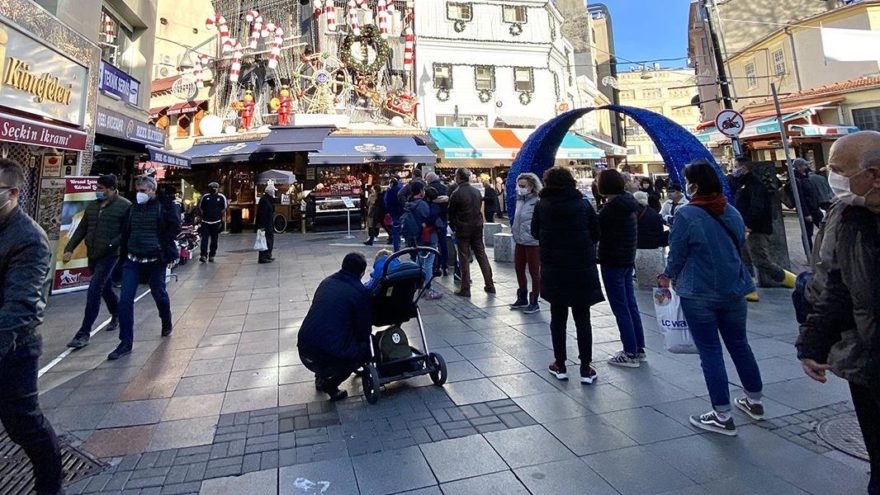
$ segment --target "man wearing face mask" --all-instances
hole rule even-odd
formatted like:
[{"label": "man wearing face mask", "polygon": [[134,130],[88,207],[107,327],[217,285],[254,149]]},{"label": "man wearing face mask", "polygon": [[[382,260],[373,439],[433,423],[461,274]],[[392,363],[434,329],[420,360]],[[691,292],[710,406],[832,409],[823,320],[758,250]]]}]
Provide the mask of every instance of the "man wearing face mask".
[{"label": "man wearing face mask", "polygon": [[256,219],[256,229],[264,231],[266,239],[267,247],[267,251],[260,251],[258,257],[258,263],[263,264],[274,261],[272,255],[274,243],[274,215],[275,211],[274,200],[276,193],[276,187],[271,183],[266,187],[265,191],[258,204]]},{"label": "man wearing face mask", "polygon": [[124,255],[122,274],[122,286],[119,305],[120,343],[115,350],[108,355],[108,360],[115,360],[131,353],[133,345],[134,331],[134,301],[142,273],[148,276],[151,293],[156,304],[160,316],[162,337],[171,336],[173,324],[169,297],[167,293],[165,274],[167,265],[175,260],[179,255],[174,242],[180,231],[180,217],[176,207],[171,203],[164,204],[157,196],[157,182],[153,177],[141,176],[135,180],[136,191],[136,204],[132,205],[123,233],[122,251]]},{"label": "man wearing face mask", "polygon": [[868,491],[870,495],[880,494],[880,425],[876,422],[880,414],[880,290],[880,279],[876,276],[880,268],[880,131],[863,131],[840,138],[832,147],[829,158],[829,183],[838,200],[831,208],[813,251],[814,276],[807,288],[807,299],[812,306],[806,320],[801,326],[796,346],[805,374],[820,383],[826,382],[826,371],[831,371],[849,382],[852,398],[870,459],[871,475]]},{"label": "man wearing face mask", "polygon": [[199,203],[199,208],[201,212],[201,249],[199,262],[203,263],[206,261],[213,263],[217,252],[219,235],[222,227],[223,214],[227,208],[227,200],[225,196],[219,192],[219,184],[216,182],[211,182],[208,187],[209,192],[202,197]]},{"label": "man wearing face mask", "polygon": [[22,168],[12,160],[0,159],[0,421],[10,438],[23,449],[32,463],[35,481],[34,490],[38,495],[63,494],[62,484],[63,478],[61,459],[57,437],[39,407],[37,386],[38,360],[41,353],[41,338],[37,329],[42,322],[51,257],[47,235],[18,205],[19,195],[24,183]]},{"label": "man wearing face mask", "polygon": [[114,331],[118,330],[118,300],[112,288],[111,275],[119,259],[119,250],[122,239],[123,228],[128,216],[131,203],[118,194],[116,175],[101,175],[97,180],[96,199],[87,206],[81,220],[66,246],[63,256],[64,263],[70,262],[73,252],[82,241],[86,243],[89,268],[91,275],[84,315],[81,327],[67,346],[76,350],[88,345],[93,325],[99,313],[101,297],[105,302],[112,319],[105,330]]}]

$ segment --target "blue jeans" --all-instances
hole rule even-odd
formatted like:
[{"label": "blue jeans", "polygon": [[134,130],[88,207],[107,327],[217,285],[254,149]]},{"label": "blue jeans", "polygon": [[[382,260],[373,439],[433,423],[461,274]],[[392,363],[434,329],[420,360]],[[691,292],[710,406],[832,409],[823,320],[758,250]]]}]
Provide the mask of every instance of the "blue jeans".
[{"label": "blue jeans", "polygon": [[719,412],[728,412],[730,408],[730,399],[727,376],[721,343],[722,339],[734,363],[747,397],[754,400],[760,399],[762,395],[762,381],[759,368],[748,342],[746,331],[747,313],[747,302],[741,297],[722,302],[717,302],[681,297],[682,308],[700,355],[701,365],[713,408]]},{"label": "blue jeans", "polygon": [[112,274],[119,257],[114,255],[101,258],[95,262],[92,271],[90,283],[88,288],[86,305],[81,326],[76,335],[81,336],[89,336],[100,310],[100,304],[102,297],[106,305],[109,313],[116,318],[118,314],[118,308],[119,302],[112,286]]},{"label": "blue jeans", "polygon": [[[425,276],[426,288],[430,288],[430,283],[427,282],[433,277],[433,273],[436,255],[434,253],[420,252],[418,262],[420,265]],[[437,243],[438,241],[436,232],[431,234],[430,243],[427,244],[419,242],[419,247],[428,247],[437,248]]]},{"label": "blue jeans", "polygon": [[604,267],[600,268],[608,301],[615,316],[624,350],[628,354],[635,354],[644,349],[645,341],[643,328],[634,290],[633,276],[635,267]]},{"label": "blue jeans", "polygon": [[400,250],[401,238],[401,229],[402,225],[400,216],[395,216],[397,217],[392,217],[392,229],[391,234],[393,250],[396,252]]},{"label": "blue jeans", "polygon": [[166,265],[160,262],[142,264],[126,259],[123,265],[123,280],[119,305],[120,341],[129,345],[133,343],[134,301],[140,281],[141,270],[146,271],[149,275],[149,284],[152,295],[157,307],[163,328],[170,327],[172,323],[170,300],[166,290],[165,279]]}]

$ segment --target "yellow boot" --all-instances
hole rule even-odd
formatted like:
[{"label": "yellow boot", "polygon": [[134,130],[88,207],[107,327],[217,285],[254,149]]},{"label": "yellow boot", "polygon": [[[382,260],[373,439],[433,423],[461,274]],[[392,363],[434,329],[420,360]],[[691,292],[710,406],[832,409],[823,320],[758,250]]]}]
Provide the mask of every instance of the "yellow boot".
[{"label": "yellow boot", "polygon": [[784,287],[792,289],[796,287],[796,277],[797,277],[794,273],[784,270],[784,277],[782,283]]},{"label": "yellow boot", "polygon": [[748,302],[758,302],[759,300],[759,296],[757,290],[746,295],[745,297]]}]

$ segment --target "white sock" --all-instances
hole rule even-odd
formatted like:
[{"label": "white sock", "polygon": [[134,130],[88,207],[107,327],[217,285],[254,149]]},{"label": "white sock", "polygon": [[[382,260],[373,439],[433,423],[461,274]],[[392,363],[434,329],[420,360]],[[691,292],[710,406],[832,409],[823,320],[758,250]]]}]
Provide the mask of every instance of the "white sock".
[{"label": "white sock", "polygon": [[715,411],[717,417],[720,421],[725,422],[731,418],[731,416],[729,412],[721,412]]},{"label": "white sock", "polygon": [[760,399],[753,399],[746,397],[746,399],[749,404],[756,405],[762,405],[762,400]]}]

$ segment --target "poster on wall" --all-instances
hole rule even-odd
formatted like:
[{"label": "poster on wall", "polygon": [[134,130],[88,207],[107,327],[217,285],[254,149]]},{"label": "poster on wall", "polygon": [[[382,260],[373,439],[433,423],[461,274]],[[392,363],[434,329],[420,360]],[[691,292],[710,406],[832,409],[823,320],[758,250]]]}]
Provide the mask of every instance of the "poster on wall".
[{"label": "poster on wall", "polygon": [[91,275],[88,268],[87,251],[84,243],[80,243],[74,251],[70,262],[65,264],[62,260],[63,252],[70,238],[81,221],[88,204],[96,199],[95,193],[98,177],[68,177],[64,179],[63,200],[60,211],[60,231],[54,259],[53,281],[52,292],[56,294],[86,289],[89,283]]},{"label": "poster on wall", "polygon": [[43,156],[42,165],[42,177],[57,177],[61,176],[63,162],[62,155],[54,154],[48,154]]},{"label": "poster on wall", "polygon": [[62,178],[44,178],[40,183],[40,188],[38,200],[38,206],[36,218],[38,224],[45,230],[50,241],[55,241],[59,240],[62,206],[64,199],[66,184],[66,179]]}]

